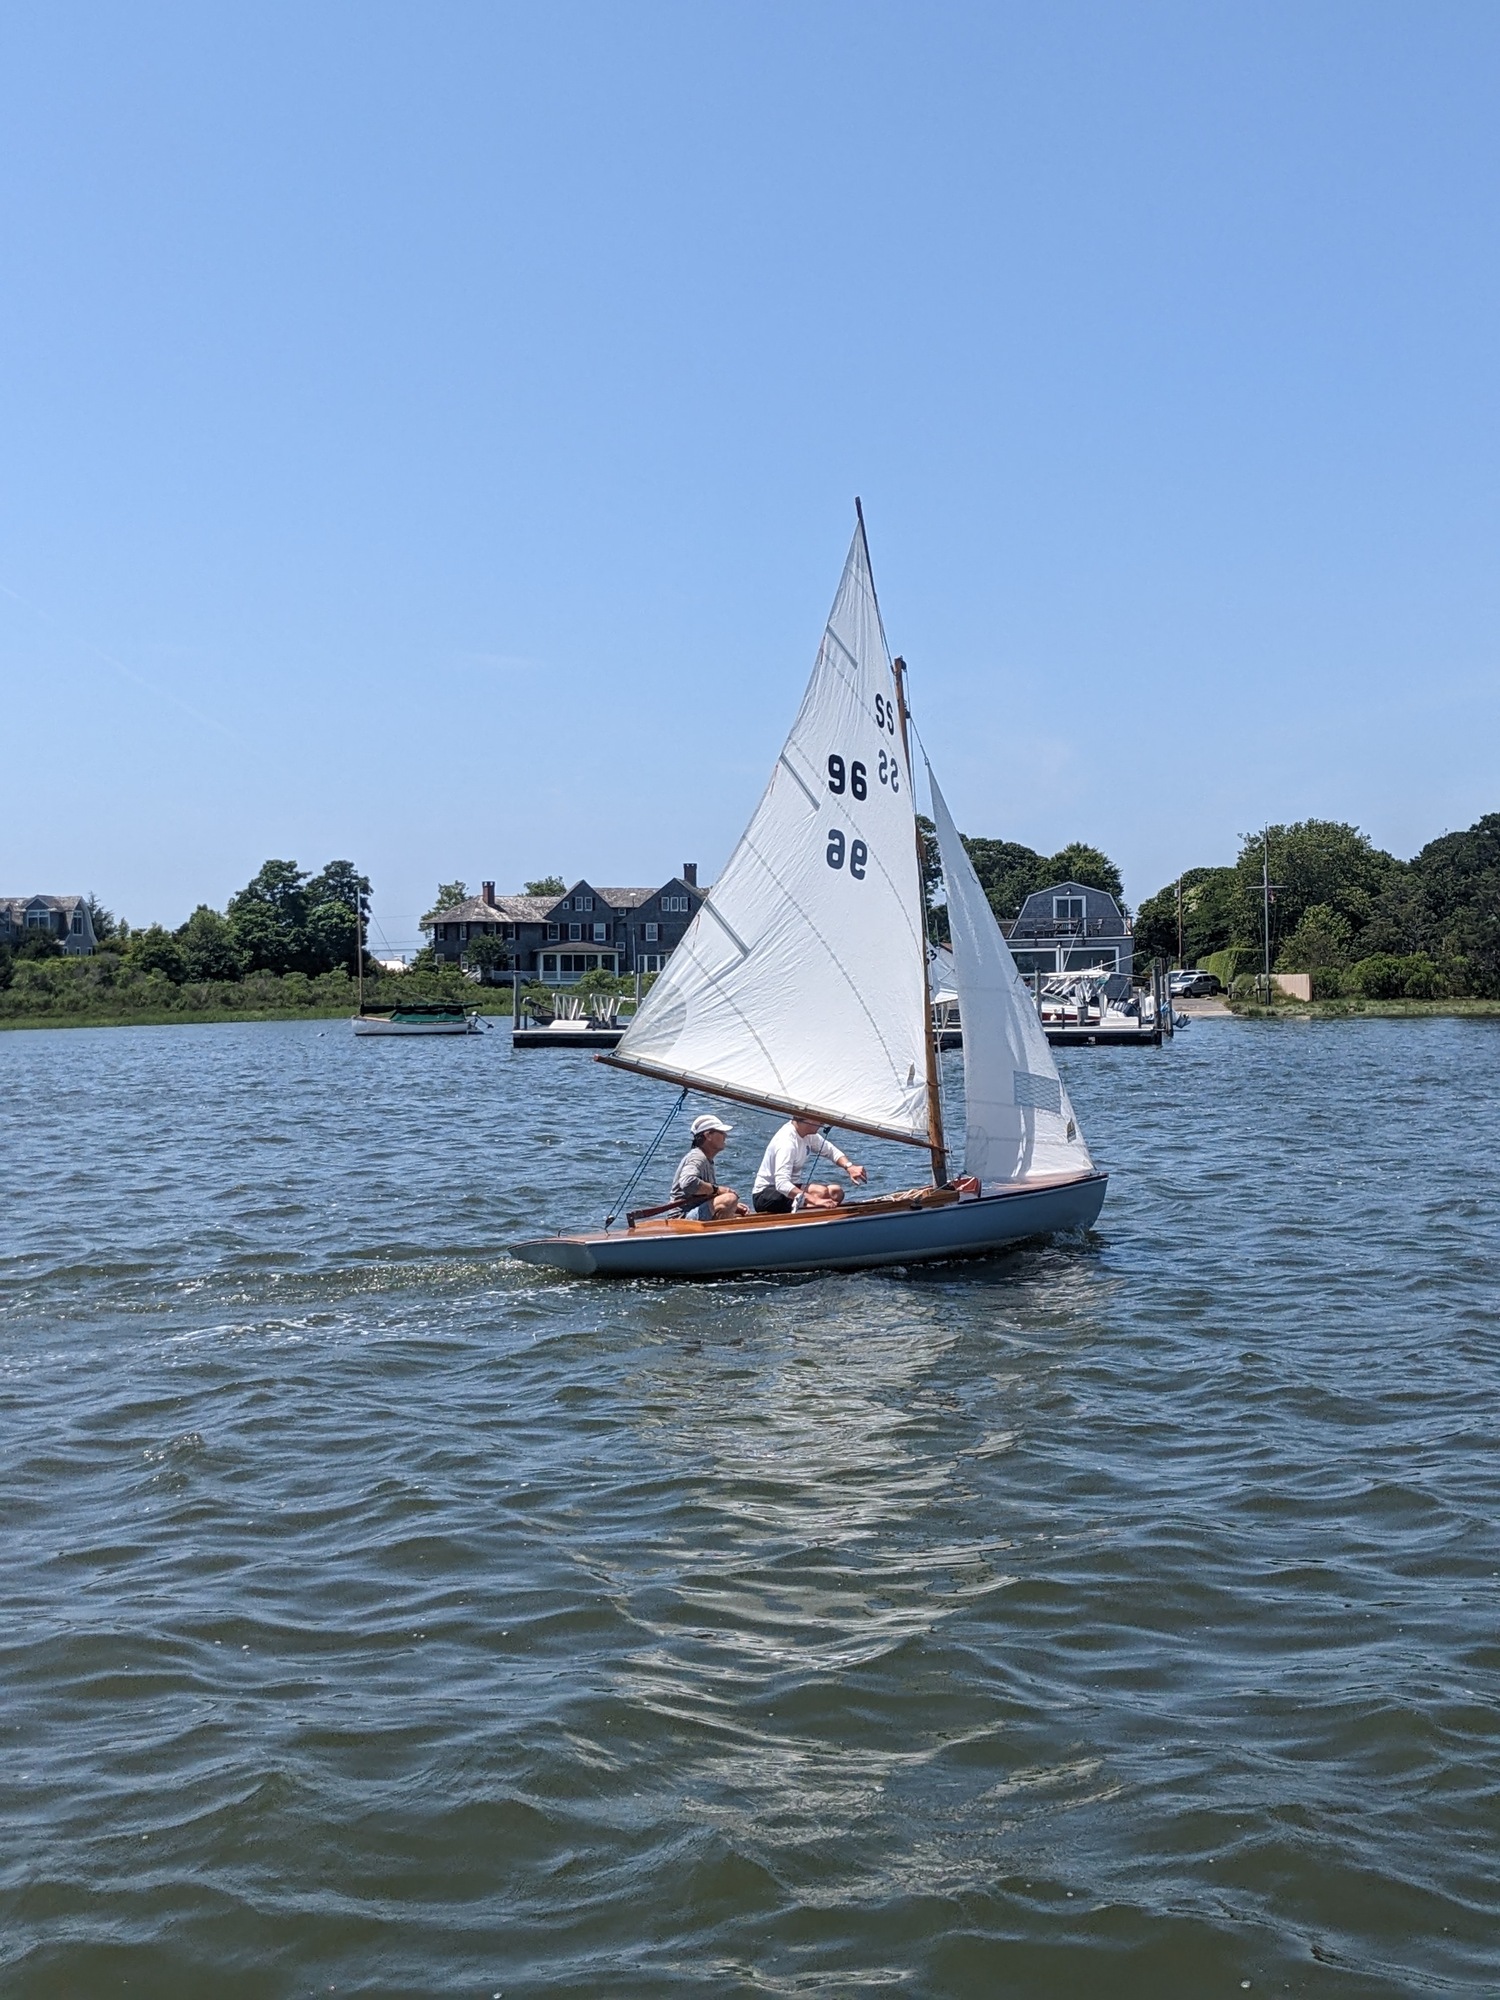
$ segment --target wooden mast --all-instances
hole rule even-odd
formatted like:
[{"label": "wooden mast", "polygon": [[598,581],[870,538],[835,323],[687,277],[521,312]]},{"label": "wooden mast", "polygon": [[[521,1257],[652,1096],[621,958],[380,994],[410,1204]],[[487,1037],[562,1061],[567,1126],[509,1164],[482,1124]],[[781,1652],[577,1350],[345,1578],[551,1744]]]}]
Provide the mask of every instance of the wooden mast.
[{"label": "wooden mast", "polygon": [[[918,867],[918,884],[923,906],[922,961],[923,1023],[928,1105],[929,1142],[934,1184],[941,1187],[947,1180],[947,1161],[938,1070],[937,1039],[934,1030],[927,941],[924,841],[921,828],[913,814]],[[893,662],[899,717],[907,769],[907,780],[914,803],[915,795],[905,683],[906,665],[899,655]]]},{"label": "wooden mast", "polygon": [[[922,966],[923,1023],[928,1107],[928,1137],[934,1184],[941,1187],[947,1180],[947,1162],[939,1082],[936,1035],[934,1031],[927,943],[925,876],[925,855],[922,832],[915,818],[915,793],[905,681],[905,660],[897,655],[892,662],[910,798],[913,803],[918,872],[918,889],[922,904],[921,946]],[[855,501],[857,519],[873,595],[884,641],[883,621],[880,617],[861,499],[856,494]]]}]

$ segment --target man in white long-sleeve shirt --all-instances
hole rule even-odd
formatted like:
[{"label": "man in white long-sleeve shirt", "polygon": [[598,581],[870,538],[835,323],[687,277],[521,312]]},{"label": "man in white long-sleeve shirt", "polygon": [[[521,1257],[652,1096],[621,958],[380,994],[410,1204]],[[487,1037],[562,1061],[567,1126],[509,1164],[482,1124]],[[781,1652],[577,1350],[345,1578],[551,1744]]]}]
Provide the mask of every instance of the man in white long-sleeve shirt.
[{"label": "man in white long-sleeve shirt", "polygon": [[754,1185],[752,1200],[757,1213],[789,1213],[795,1206],[832,1207],[842,1203],[844,1190],[835,1183],[813,1183],[807,1178],[810,1159],[815,1155],[827,1158],[858,1184],[868,1178],[864,1167],[850,1162],[840,1150],[818,1134],[818,1119],[809,1117],[794,1117],[777,1130],[765,1151]]}]

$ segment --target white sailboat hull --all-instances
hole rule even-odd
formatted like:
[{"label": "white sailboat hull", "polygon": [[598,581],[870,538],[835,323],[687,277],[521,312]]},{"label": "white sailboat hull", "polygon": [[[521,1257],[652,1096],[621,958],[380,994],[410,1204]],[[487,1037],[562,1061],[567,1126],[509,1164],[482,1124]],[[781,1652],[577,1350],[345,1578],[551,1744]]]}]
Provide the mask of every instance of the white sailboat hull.
[{"label": "white sailboat hull", "polygon": [[934,1205],[851,1204],[846,1209],[706,1224],[679,1222],[641,1226],[636,1229],[535,1239],[510,1246],[513,1257],[581,1276],[706,1278],[746,1274],[855,1269],[984,1256],[1022,1242],[1089,1228],[1099,1216],[1108,1183],[1105,1174],[1096,1173],[1013,1185],[981,1196]]},{"label": "white sailboat hull", "polygon": [[356,1036],[450,1036],[482,1033],[477,1016],[466,1016],[460,1019],[444,1018],[408,1021],[366,1016],[352,1018],[353,1031]]}]

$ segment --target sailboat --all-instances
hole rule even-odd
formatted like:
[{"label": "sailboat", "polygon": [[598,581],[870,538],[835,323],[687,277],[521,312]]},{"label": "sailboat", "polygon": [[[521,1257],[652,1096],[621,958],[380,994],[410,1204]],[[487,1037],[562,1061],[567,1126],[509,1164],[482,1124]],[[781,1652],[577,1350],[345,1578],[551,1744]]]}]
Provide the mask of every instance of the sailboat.
[{"label": "sailboat", "polygon": [[534,1238],[511,1246],[517,1258],[581,1275],[698,1277],[885,1266],[990,1254],[1012,1243],[1091,1227],[1103,1204],[1107,1177],[1094,1167],[1035,1010],[928,764],[926,770],[948,898],[956,993],[964,1025],[965,1129],[962,1175],[950,1179],[934,1029],[904,663],[887,649],[860,507],[858,525],[800,710],[745,834],[615,1050],[597,1061],[699,1093],[921,1148],[930,1157],[931,1185],[832,1207],[700,1222],[657,1213],[594,1232]]}]

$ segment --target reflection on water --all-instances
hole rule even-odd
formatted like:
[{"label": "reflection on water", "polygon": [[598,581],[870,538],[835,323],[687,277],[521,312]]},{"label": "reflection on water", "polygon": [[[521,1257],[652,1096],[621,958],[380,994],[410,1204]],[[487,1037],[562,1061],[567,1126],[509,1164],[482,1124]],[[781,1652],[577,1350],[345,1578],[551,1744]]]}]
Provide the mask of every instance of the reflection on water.
[{"label": "reflection on water", "polygon": [[[1496,1036],[1487,1022],[1260,1025],[1206,1022],[1162,1053],[1069,1051],[1067,1085],[1113,1184],[1097,1235],[981,1265],[773,1283],[587,1286],[505,1261],[510,1237],[604,1213],[665,1106],[654,1087],[562,1056],[513,1060],[502,1042],[362,1044],[322,1027],[177,1029],[0,1036],[4,1101],[53,1104],[58,1118],[10,1126],[1,1153],[0,1380],[9,1558],[1,1660],[11,1782],[0,1795],[0,1958],[7,1993],[198,1992],[976,1993],[1493,1990],[1499,1476],[1495,1467],[1495,1219]],[[742,1179],[763,1136],[750,1116],[735,1135]]]}]

